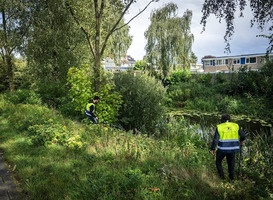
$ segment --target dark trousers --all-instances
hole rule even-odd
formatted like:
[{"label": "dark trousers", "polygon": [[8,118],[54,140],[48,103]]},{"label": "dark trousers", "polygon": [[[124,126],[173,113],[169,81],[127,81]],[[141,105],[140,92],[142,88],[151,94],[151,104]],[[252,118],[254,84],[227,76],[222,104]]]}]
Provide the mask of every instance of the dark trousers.
[{"label": "dark trousers", "polygon": [[97,124],[97,122],[96,118],[92,116],[89,116],[85,115],[95,124]]},{"label": "dark trousers", "polygon": [[216,165],[220,178],[224,179],[225,178],[224,173],[222,166],[222,162],[224,158],[225,157],[226,157],[228,166],[229,177],[231,181],[232,180],[234,179],[234,175],[235,159],[235,153],[226,153],[217,151],[216,154]]}]

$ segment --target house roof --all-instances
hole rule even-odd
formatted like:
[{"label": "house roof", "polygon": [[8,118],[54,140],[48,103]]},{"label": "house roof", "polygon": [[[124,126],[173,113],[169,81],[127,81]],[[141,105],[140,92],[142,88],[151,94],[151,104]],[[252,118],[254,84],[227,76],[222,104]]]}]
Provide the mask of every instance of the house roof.
[{"label": "house roof", "polygon": [[134,58],[133,58],[129,55],[127,55],[127,60],[130,62],[136,62]]}]

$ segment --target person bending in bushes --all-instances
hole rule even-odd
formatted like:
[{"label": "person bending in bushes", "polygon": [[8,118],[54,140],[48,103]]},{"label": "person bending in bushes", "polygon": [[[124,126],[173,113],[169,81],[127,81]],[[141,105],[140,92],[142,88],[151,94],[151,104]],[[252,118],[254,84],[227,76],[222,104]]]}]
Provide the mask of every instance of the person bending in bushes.
[{"label": "person bending in bushes", "polygon": [[98,117],[95,117],[97,116],[93,113],[96,112],[96,108],[95,104],[97,104],[98,103],[100,98],[97,96],[95,96],[93,100],[90,100],[86,106],[85,113],[86,116],[95,124],[97,124]]},{"label": "person bending in bushes", "polygon": [[230,116],[225,114],[223,114],[221,120],[221,124],[217,125],[213,141],[211,147],[211,151],[212,155],[214,155],[216,146],[217,144],[216,159],[216,165],[219,175],[221,179],[225,179],[225,178],[222,166],[222,161],[226,156],[228,167],[229,177],[231,182],[234,178],[235,156],[235,152],[239,152],[239,143],[244,144],[245,142],[245,135],[244,131],[240,128],[238,124],[230,122]]}]

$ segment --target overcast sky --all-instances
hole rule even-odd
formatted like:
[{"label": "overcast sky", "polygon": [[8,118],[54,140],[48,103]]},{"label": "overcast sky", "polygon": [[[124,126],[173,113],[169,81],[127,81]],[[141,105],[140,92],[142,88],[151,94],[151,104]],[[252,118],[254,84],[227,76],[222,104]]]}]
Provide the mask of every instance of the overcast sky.
[{"label": "overcast sky", "polygon": [[[239,13],[237,13],[234,25],[235,27],[235,32],[231,41],[231,53],[227,54],[225,51],[224,35],[226,30],[225,20],[220,24],[213,14],[208,19],[205,32],[202,33],[202,26],[200,23],[202,15],[201,11],[204,0],[161,0],[158,2],[154,2],[139,16],[130,23],[130,33],[133,37],[133,40],[127,54],[132,56],[136,60],[142,60],[145,53],[145,48],[146,42],[144,34],[150,24],[150,14],[152,10],[161,8],[168,3],[172,2],[178,5],[178,16],[182,16],[187,9],[191,10],[193,14],[191,25],[191,31],[194,35],[194,43],[192,49],[198,58],[198,63],[201,63],[201,58],[207,55],[219,56],[236,55],[246,54],[265,53],[268,46],[268,41],[266,38],[256,37],[256,35],[267,33],[263,32],[254,27],[250,29],[250,21],[252,18],[252,14],[249,7],[244,10],[244,18],[239,18]],[[125,15],[125,20],[126,22],[138,13],[142,9],[146,6],[149,0],[139,0],[138,2],[133,4],[129,11],[129,14]]]}]

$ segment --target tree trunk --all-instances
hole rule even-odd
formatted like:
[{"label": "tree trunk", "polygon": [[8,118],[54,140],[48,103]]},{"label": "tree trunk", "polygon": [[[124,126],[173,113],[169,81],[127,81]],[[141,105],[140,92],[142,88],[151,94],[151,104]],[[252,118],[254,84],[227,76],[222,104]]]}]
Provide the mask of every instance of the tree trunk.
[{"label": "tree trunk", "polygon": [[7,25],[5,12],[4,7],[3,7],[1,11],[2,13],[2,18],[3,26],[2,24],[3,29],[4,41],[4,55],[5,59],[4,62],[6,61],[7,70],[7,74],[9,79],[9,84],[10,92],[13,93],[14,91],[14,85],[13,70],[11,54],[11,51],[9,51],[8,44],[7,33],[8,33],[7,29]]},{"label": "tree trunk", "polygon": [[6,55],[7,72],[7,73],[9,80],[9,84],[10,92],[13,93],[14,91],[14,82],[13,69],[12,60],[10,55]]},{"label": "tree trunk", "polygon": [[99,90],[99,88],[101,80],[101,62],[100,64],[101,60],[100,62],[101,57],[100,55],[96,55],[95,59],[94,70],[94,80],[95,92],[98,92]]}]

